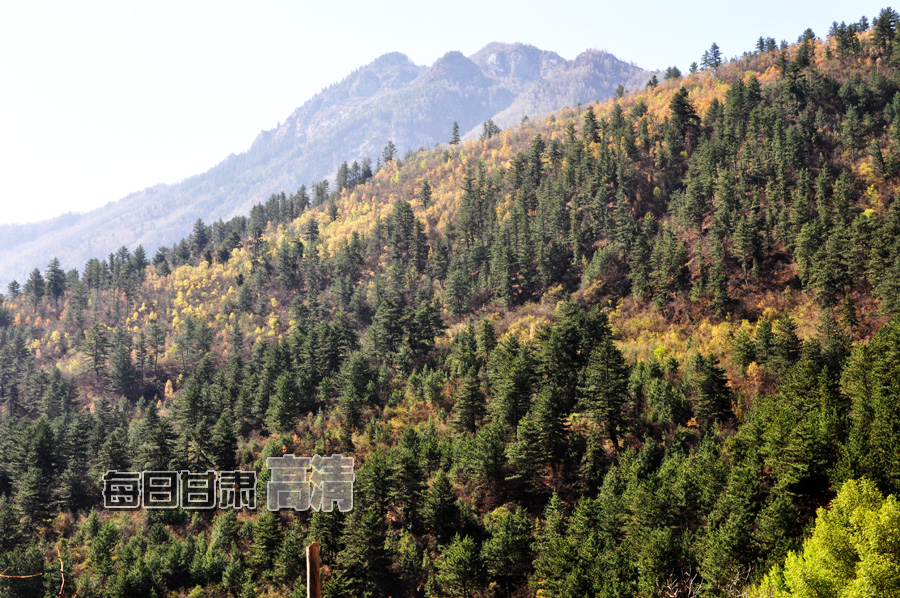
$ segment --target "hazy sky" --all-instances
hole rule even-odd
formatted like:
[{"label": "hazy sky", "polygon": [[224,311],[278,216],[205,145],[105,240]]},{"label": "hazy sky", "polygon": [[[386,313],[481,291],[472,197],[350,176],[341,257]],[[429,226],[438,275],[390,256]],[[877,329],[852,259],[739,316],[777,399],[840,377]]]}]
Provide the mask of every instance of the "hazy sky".
[{"label": "hazy sky", "polygon": [[271,129],[316,92],[387,51],[402,51],[418,64],[429,64],[451,49],[470,55],[491,41],[529,43],[571,59],[587,48],[605,49],[644,68],[663,68],[674,63],[683,70],[715,40],[729,57],[751,49],[759,35],[794,41],[807,26],[823,37],[833,20],[856,21],[863,13],[871,19],[884,4],[875,1],[787,0],[702,1],[687,7],[676,1],[496,2],[482,0],[351,2],[217,1],[91,2],[3,2],[0,14],[0,223],[34,221],[74,210],[84,211],[160,182],[174,182],[215,165],[230,153],[244,152],[261,130]]}]

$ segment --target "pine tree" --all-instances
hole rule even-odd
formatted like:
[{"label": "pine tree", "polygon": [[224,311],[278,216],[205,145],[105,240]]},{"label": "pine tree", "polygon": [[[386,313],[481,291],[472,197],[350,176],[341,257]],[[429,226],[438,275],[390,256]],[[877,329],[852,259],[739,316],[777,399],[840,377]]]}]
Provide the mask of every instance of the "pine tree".
[{"label": "pine tree", "polygon": [[419,193],[419,198],[421,205],[423,209],[428,207],[431,203],[432,195],[432,189],[427,179],[422,181]]},{"label": "pine tree", "polygon": [[281,521],[277,513],[264,510],[260,514],[253,528],[253,535],[249,553],[249,562],[258,569],[264,571],[271,569],[276,558],[282,537]]},{"label": "pine tree", "polygon": [[121,395],[129,395],[136,377],[136,373],[132,359],[132,338],[126,329],[120,328],[116,333],[108,359],[108,377],[111,389]]},{"label": "pine tree", "polygon": [[86,333],[86,337],[84,347],[84,351],[88,356],[97,380],[99,381],[101,373],[105,368],[107,357],[109,353],[109,344],[106,327],[99,323],[94,323]]},{"label": "pine tree", "polygon": [[453,146],[460,144],[459,127],[458,123],[454,121],[452,127],[451,138],[449,144]]},{"label": "pine tree", "polygon": [[722,58],[721,51],[718,45],[714,42],[708,50],[704,52],[701,62],[701,66],[715,71],[722,65]]},{"label": "pine tree", "polygon": [[726,313],[731,300],[728,290],[728,280],[725,268],[724,258],[720,253],[717,257],[713,265],[707,285],[712,294],[712,299],[711,306],[718,317],[724,317]]},{"label": "pine tree", "polygon": [[494,123],[492,119],[489,119],[483,123],[483,127],[482,132],[480,139],[483,141],[487,140],[500,133],[501,129]]},{"label": "pine tree", "polygon": [[732,352],[733,360],[740,370],[741,374],[745,373],[747,367],[756,359],[755,346],[754,342],[747,329],[743,328],[735,335],[732,346]]},{"label": "pine tree", "polygon": [[666,69],[665,74],[665,80],[667,81],[681,79],[682,75],[681,71],[675,66],[671,66]]},{"label": "pine tree", "polygon": [[238,442],[233,426],[233,419],[230,413],[224,411],[219,417],[213,429],[211,434],[209,451],[213,466],[219,471],[228,471],[232,470],[237,466],[236,451]]},{"label": "pine tree", "polygon": [[715,421],[726,421],[732,417],[731,392],[727,385],[727,381],[724,370],[718,366],[718,359],[714,356],[705,357],[699,353],[695,353],[690,364],[692,385],[694,392],[694,412],[696,417],[700,422],[709,424]]},{"label": "pine tree", "polygon": [[294,421],[300,412],[301,402],[300,393],[293,376],[290,372],[286,372],[277,377],[275,384],[274,392],[269,401],[268,409],[266,413],[266,423],[270,430],[277,432],[286,432],[293,427]]},{"label": "pine tree", "polygon": [[802,343],[796,333],[797,325],[790,316],[786,316],[777,320],[774,327],[773,348],[773,355],[776,364],[783,372],[799,359],[802,347]]},{"label": "pine tree", "polygon": [[29,300],[34,310],[36,310],[45,294],[46,288],[45,281],[39,270],[36,267],[31,273],[24,286],[24,294]]},{"label": "pine tree", "polygon": [[195,257],[200,257],[206,248],[210,238],[209,228],[204,223],[201,218],[194,223],[190,241],[192,255]]},{"label": "pine tree", "polygon": [[487,573],[492,581],[498,584],[505,595],[510,596],[516,587],[524,581],[532,567],[533,556],[532,552],[531,523],[523,511],[519,509],[511,510],[504,506],[496,509],[485,517],[485,526],[490,535],[489,539],[483,544],[481,552]]},{"label": "pine tree", "polygon": [[774,337],[771,324],[768,320],[764,319],[759,321],[754,337],[756,361],[762,364],[766,363],[769,359],[774,349]]},{"label": "pine tree", "polygon": [[426,527],[432,533],[439,544],[446,544],[451,538],[460,521],[460,512],[456,496],[449,478],[443,470],[439,470],[429,490],[425,495],[423,502],[423,514]]},{"label": "pine tree", "polygon": [[485,399],[476,370],[471,368],[462,378],[455,394],[455,403],[453,408],[454,416],[454,425],[458,430],[471,433],[475,432],[483,417],[486,409]]},{"label": "pine tree", "polygon": [[389,140],[387,144],[384,148],[382,154],[382,159],[383,163],[387,164],[389,162],[393,161],[397,153],[397,149],[393,142]]},{"label": "pine tree", "polygon": [[390,573],[392,558],[385,545],[385,527],[384,518],[375,510],[354,509],[347,523],[342,539],[344,547],[338,558],[346,567],[344,575],[345,583],[353,596],[386,596],[395,580]]},{"label": "pine tree", "polygon": [[554,389],[547,387],[542,390],[531,409],[518,424],[516,431],[516,440],[507,447],[507,456],[519,476],[529,483],[534,482],[543,467],[554,463],[561,459],[566,447],[565,424],[561,417],[559,405],[559,393]]},{"label": "pine tree", "polygon": [[599,126],[596,117],[596,115],[592,107],[588,107],[584,113],[582,132],[582,136],[586,144],[587,143],[593,143],[599,141]]},{"label": "pine tree", "polygon": [[482,586],[484,574],[483,564],[475,542],[470,536],[461,537],[457,534],[451,543],[442,550],[440,560],[438,564],[438,579],[451,596],[462,598],[473,598]]},{"label": "pine tree", "polygon": [[58,305],[58,301],[62,297],[66,290],[66,277],[65,273],[60,266],[60,262],[57,258],[53,258],[47,268],[46,275],[46,291],[48,295],[54,303],[54,305]]},{"label": "pine tree", "polygon": [[419,435],[413,428],[407,427],[401,435],[398,444],[392,452],[392,502],[414,530],[419,527],[422,498],[425,482],[425,477],[420,460],[420,446]]},{"label": "pine tree", "polygon": [[473,290],[472,280],[468,275],[463,263],[459,260],[454,260],[450,265],[446,281],[445,298],[445,302],[452,315],[459,318],[468,312]]},{"label": "pine tree", "polygon": [[623,408],[628,398],[628,382],[630,370],[621,353],[615,345],[610,335],[604,335],[590,356],[585,375],[585,385],[580,389],[582,405],[591,412],[596,422],[604,426],[614,449],[618,452],[619,446],[618,439],[623,423]]},{"label": "pine tree", "polygon": [[509,336],[501,341],[496,350],[491,352],[488,371],[493,397],[490,410],[492,418],[499,420],[514,428],[530,406],[535,365],[530,347],[524,345],[514,336]]}]

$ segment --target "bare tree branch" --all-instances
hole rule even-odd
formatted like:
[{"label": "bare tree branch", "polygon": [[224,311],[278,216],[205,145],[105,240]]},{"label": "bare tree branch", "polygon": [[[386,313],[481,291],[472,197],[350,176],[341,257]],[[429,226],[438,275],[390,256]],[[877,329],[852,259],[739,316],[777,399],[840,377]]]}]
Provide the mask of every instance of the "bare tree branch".
[{"label": "bare tree branch", "polygon": [[7,569],[0,573],[0,578],[16,579],[20,579],[35,578],[43,575],[43,573],[39,573],[28,575],[10,575],[6,574]]}]

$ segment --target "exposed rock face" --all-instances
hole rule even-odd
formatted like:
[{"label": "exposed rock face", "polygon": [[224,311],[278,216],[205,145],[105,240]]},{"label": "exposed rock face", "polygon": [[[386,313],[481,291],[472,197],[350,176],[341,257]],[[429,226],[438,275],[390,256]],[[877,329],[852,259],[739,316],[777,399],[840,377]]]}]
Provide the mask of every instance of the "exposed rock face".
[{"label": "exposed rock face", "polygon": [[524,116],[535,117],[563,107],[610,97],[620,83],[630,90],[644,84],[652,74],[602,51],[590,50],[571,61],[529,45],[492,43],[468,58],[459,52],[448,52],[430,67],[416,65],[403,54],[389,52],[308,100],[275,129],[261,133],[246,153],[229,156],[211,170],[172,185],[157,185],[85,214],[68,214],[39,223],[0,226],[0,283],[23,278],[34,266],[42,267],[55,255],[65,268],[81,267],[89,257],[103,257],[123,245],[133,248],[142,243],[148,254],[187,235],[197,217],[209,222],[242,214],[274,192],[293,192],[301,185],[332,176],[342,161],[377,157],[388,140],[393,140],[400,153],[448,141],[455,120],[464,136],[477,136],[484,121],[490,118],[501,127],[517,124]]}]

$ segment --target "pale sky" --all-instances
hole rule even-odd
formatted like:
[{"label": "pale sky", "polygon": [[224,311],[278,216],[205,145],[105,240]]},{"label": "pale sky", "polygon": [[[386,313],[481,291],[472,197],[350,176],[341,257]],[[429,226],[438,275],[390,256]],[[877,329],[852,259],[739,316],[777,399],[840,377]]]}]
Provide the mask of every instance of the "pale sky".
[{"label": "pale sky", "polygon": [[673,64],[684,70],[715,40],[729,58],[752,49],[759,35],[794,41],[807,26],[823,37],[833,20],[857,21],[864,13],[870,20],[885,4],[868,0],[696,2],[688,7],[677,1],[494,2],[482,0],[359,2],[346,1],[326,6],[324,2],[167,0],[99,2],[7,1],[0,9],[0,223],[36,221],[68,211],[87,211],[159,182],[174,182],[210,168],[229,154],[245,151],[260,131],[273,128],[313,94],[384,53],[399,50],[418,64],[429,64],[448,51],[459,50],[468,56],[492,41],[529,43],[571,59],[587,48],[603,49],[647,69],[661,69]]}]

